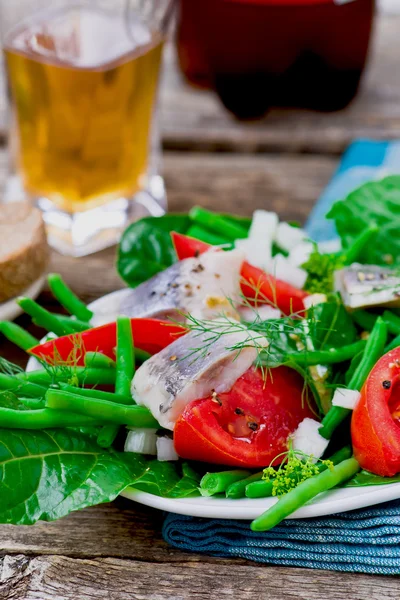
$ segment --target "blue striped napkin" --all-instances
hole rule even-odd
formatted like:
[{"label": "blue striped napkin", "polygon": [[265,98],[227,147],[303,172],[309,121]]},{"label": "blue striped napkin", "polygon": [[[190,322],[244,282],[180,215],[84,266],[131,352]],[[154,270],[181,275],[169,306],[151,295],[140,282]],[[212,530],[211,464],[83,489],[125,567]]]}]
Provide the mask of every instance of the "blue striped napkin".
[{"label": "blue striped napkin", "polygon": [[392,575],[400,575],[400,500],[377,506],[321,518],[290,520],[286,520],[269,532],[259,533],[250,530],[248,521],[239,521],[195,518],[173,514],[167,515],[163,527],[163,537],[171,545],[181,550],[204,553],[215,556],[227,558],[237,557],[268,564],[373,574]]},{"label": "blue striped napkin", "polygon": [[[317,519],[287,520],[271,531],[263,533],[251,532],[249,522],[241,521],[201,519],[173,514],[167,515],[163,528],[164,539],[171,545],[182,550],[201,552],[221,557],[238,557],[271,564],[376,574],[395,575],[400,574],[400,500],[364,509]],[[378,142],[366,140],[360,140],[353,143],[346,152],[335,175],[314,208],[306,226],[308,234],[317,241],[326,241],[336,239],[337,235],[332,221],[328,221],[324,217],[334,202],[344,198],[355,188],[368,181],[400,172],[400,142]]]}]

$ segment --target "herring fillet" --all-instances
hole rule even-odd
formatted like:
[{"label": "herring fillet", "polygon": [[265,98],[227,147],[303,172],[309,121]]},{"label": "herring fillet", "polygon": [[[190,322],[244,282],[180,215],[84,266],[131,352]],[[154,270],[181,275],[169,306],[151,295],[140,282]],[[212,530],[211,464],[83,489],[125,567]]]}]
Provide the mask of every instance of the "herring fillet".
[{"label": "herring fillet", "polygon": [[123,299],[118,312],[131,318],[153,317],[160,318],[172,317],[176,320],[185,321],[183,314],[190,314],[197,318],[211,318],[223,312],[232,315],[233,307],[239,304],[241,299],[240,284],[240,271],[245,256],[241,250],[233,250],[228,252],[218,251],[209,251],[197,258],[188,258],[176,263],[130,291]]},{"label": "herring fillet", "polygon": [[374,265],[364,265],[356,263],[335,272],[335,289],[341,293],[345,306],[351,309],[373,306],[400,306],[400,272],[398,268],[396,269]]},{"label": "herring fillet", "polygon": [[[202,333],[191,331],[148,360],[137,370],[132,382],[132,394],[137,404],[147,406],[162,427],[173,430],[176,421],[189,402],[209,396],[213,390],[218,393],[229,391],[238,378],[242,376],[257,358],[258,348],[268,346],[267,339],[257,333],[245,329],[229,333],[226,329],[210,343],[210,332]],[[237,344],[244,347],[240,350],[236,349]],[[194,352],[194,348],[202,350]]]}]

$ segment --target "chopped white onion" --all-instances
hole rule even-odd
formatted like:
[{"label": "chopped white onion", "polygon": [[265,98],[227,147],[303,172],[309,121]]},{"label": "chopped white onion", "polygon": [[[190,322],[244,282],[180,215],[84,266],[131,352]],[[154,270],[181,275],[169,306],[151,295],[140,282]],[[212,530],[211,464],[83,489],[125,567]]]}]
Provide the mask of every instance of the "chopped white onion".
[{"label": "chopped white onion", "polygon": [[277,228],[275,240],[278,246],[283,250],[289,252],[295,248],[300,243],[307,239],[307,235],[304,230],[300,228],[294,227],[285,222],[280,222]]},{"label": "chopped white onion", "polygon": [[260,305],[262,306],[252,308],[247,306],[245,307],[239,307],[238,311],[242,320],[250,322],[254,321],[258,318],[262,321],[281,318],[281,311],[278,309],[268,305]]},{"label": "chopped white onion", "polygon": [[342,407],[353,411],[361,396],[360,391],[343,388],[336,388],[332,401],[332,406]]},{"label": "chopped white onion", "polygon": [[235,247],[243,251],[246,259],[250,264],[261,269],[265,270],[272,256],[272,244],[271,240],[267,238],[263,239],[256,239],[247,238],[243,239],[235,240]]},{"label": "chopped white onion", "polygon": [[291,250],[288,258],[291,263],[296,266],[301,266],[308,261],[310,257],[314,250],[314,245],[312,242],[304,241],[297,245]]},{"label": "chopped white onion", "polygon": [[306,271],[290,263],[288,259],[281,254],[277,254],[271,261],[270,259],[267,270],[271,275],[296,287],[302,289],[305,284],[308,275]]},{"label": "chopped white onion", "polygon": [[157,455],[157,440],[156,431],[158,430],[152,429],[136,428],[129,431],[125,442],[124,451],[142,454]]},{"label": "chopped white onion", "polygon": [[249,238],[253,239],[262,240],[266,239],[271,240],[275,239],[276,230],[278,226],[279,221],[277,213],[263,210],[256,210],[253,214],[251,226],[249,232]]},{"label": "chopped white onion", "polygon": [[310,308],[319,304],[327,302],[327,296],[324,294],[319,293],[315,293],[304,298],[303,303],[306,310],[310,309]]},{"label": "chopped white onion", "polygon": [[179,457],[175,450],[172,438],[166,437],[159,437],[157,440],[157,459],[162,462],[167,461],[175,461],[179,459]]},{"label": "chopped white onion", "polygon": [[298,426],[296,430],[292,435],[293,449],[300,451],[308,455],[313,457],[315,462],[323,455],[330,441],[326,439],[319,433],[319,428],[321,427],[321,423],[311,418],[305,418]]},{"label": "chopped white onion", "polygon": [[339,252],[342,248],[341,242],[339,238],[336,238],[336,239],[324,241],[318,243],[318,250],[321,254]]}]

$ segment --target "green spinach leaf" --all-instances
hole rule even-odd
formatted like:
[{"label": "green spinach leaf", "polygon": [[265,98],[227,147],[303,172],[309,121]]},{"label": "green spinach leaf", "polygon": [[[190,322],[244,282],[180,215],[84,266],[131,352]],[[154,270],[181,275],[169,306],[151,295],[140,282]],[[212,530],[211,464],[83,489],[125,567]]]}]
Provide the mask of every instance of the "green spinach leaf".
[{"label": "green spinach leaf", "polygon": [[170,231],[176,231],[180,233],[185,233],[189,227],[191,221],[187,215],[171,214],[161,217],[146,217],[130,225],[123,234],[119,247],[117,268],[120,275],[129,286],[135,287],[171,265],[177,260],[170,236]]},{"label": "green spinach leaf", "polygon": [[376,485],[382,485],[400,482],[400,474],[396,475],[393,477],[383,477],[379,476],[367,471],[362,470],[349,480],[343,487],[360,487]]},{"label": "green spinach leaf", "polygon": [[377,181],[373,181],[363,185],[349,194],[346,199],[335,203],[326,217],[334,220],[344,248],[349,247],[361,232],[370,226],[376,225],[380,228],[373,244],[367,245],[361,262],[382,265],[392,262],[400,265],[400,238],[399,234],[400,226],[400,176],[396,175]]},{"label": "green spinach leaf", "polygon": [[180,464],[162,463],[131,453],[120,453],[104,450],[97,445],[95,438],[71,429],[59,430],[29,431],[0,429],[0,523],[30,525],[39,520],[51,521],[62,517],[73,511],[112,500],[130,485],[162,496],[181,497],[195,494],[199,480],[190,472],[181,472]]},{"label": "green spinach leaf", "polygon": [[[192,223],[188,214],[169,214],[161,217],[146,217],[130,225],[123,234],[118,251],[117,270],[124,281],[131,287],[135,287],[171,265],[177,260],[170,235],[171,230],[186,235]],[[250,218],[220,213],[216,213],[235,223],[239,224],[248,231],[252,222]]]},{"label": "green spinach leaf", "polygon": [[314,306],[310,311],[310,335],[316,350],[331,347],[339,348],[339,347],[353,343],[357,338],[357,332],[353,321],[350,315],[346,310],[340,297],[338,294],[332,294],[328,296],[328,301]]},{"label": "green spinach leaf", "polygon": [[181,468],[179,463],[163,462],[152,460],[148,464],[146,470],[132,483],[132,487],[158,496],[174,498],[199,496],[200,494],[198,489],[201,477],[188,465],[184,463]]}]

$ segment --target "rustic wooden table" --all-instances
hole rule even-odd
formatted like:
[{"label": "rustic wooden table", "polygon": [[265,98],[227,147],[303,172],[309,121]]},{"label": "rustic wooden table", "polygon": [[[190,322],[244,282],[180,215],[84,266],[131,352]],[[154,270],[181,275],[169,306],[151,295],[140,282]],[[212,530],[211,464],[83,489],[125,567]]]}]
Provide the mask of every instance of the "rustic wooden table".
[{"label": "rustic wooden table", "polygon": [[[327,115],[289,110],[273,110],[262,124],[238,124],[225,113],[211,93],[192,90],[183,84],[173,64],[174,60],[170,51],[162,96],[165,156],[164,169],[171,210],[185,210],[195,204],[247,214],[258,206],[278,211],[282,217],[303,221],[337,166],[338,156],[353,138],[362,136],[383,139],[400,137],[400,71],[398,67],[398,36],[400,32],[400,17],[381,17],[377,24],[374,53],[359,98],[347,109],[337,114]],[[119,498],[116,502],[80,512],[54,523],[40,523],[31,528],[0,526],[0,599],[51,600],[87,599],[128,600],[150,598],[155,600],[226,597],[235,594],[240,600],[248,598],[322,600],[328,598],[348,600],[397,600],[400,596],[400,581],[394,578],[266,566],[239,560],[224,560],[176,551],[168,547],[161,539],[162,514]],[[89,301],[122,286],[114,268],[115,248],[84,259],[69,259],[53,253],[51,269],[60,273],[83,299]],[[0,340],[0,354],[23,365],[24,355]],[[6,171],[6,155],[4,149],[0,154],[0,178],[4,180]],[[55,304],[45,290],[39,300],[51,309]],[[0,126],[6,119],[0,115]]]}]

